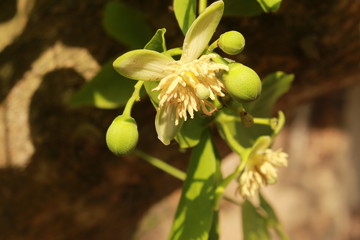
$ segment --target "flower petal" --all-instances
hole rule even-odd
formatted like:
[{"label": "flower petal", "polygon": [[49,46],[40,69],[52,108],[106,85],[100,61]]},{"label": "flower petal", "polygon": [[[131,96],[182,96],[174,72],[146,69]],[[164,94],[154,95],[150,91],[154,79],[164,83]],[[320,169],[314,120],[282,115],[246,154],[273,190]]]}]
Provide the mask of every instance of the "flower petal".
[{"label": "flower petal", "polygon": [[174,139],[180,129],[182,125],[183,121],[182,119],[179,119],[179,124],[175,126],[176,112],[176,108],[172,106],[168,106],[166,107],[160,108],[156,115],[155,122],[155,126],[158,136],[159,140],[165,144],[165,145],[169,145],[171,140]]},{"label": "flower petal", "polygon": [[205,9],[193,23],[186,34],[183,46],[183,53],[181,57],[181,61],[188,62],[198,58],[207,46],[219,23],[223,14],[224,6],[223,0],[215,2]]},{"label": "flower petal", "polygon": [[128,52],[124,54],[119,57],[114,61],[113,66],[117,72],[126,77],[131,79],[143,81],[155,81],[160,79],[164,77],[164,69],[170,62],[175,61],[169,57],[155,51],[151,50],[141,49],[143,50],[135,50]]},{"label": "flower petal", "polygon": [[251,158],[255,156],[258,152],[261,152],[268,148],[271,144],[271,140],[270,136],[261,136],[257,138],[250,151],[249,158]]}]

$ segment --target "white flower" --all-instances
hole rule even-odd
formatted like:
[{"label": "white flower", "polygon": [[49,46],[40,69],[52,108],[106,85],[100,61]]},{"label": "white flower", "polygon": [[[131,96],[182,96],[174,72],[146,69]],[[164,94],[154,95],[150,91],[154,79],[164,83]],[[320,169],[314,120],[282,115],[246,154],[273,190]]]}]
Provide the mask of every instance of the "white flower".
[{"label": "white flower", "polygon": [[224,96],[224,87],[222,82],[217,78],[220,71],[228,71],[228,67],[223,64],[213,62],[214,54],[201,55],[206,48],[223,14],[224,4],[222,1],[217,1],[209,6],[193,23],[186,34],[183,45],[181,58],[177,61],[166,55],[150,50],[136,50],[126,53],[114,61],[114,67],[119,73],[128,78],[143,81],[159,81],[158,86],[152,91],[159,91],[159,104],[155,124],[159,139],[166,145],[175,137],[183,122],[187,120],[189,114],[192,119],[194,116],[194,112],[200,111],[207,115],[211,115],[215,108],[211,102],[206,99],[215,100],[215,96]]},{"label": "white flower", "polygon": [[274,151],[268,148],[271,142],[270,137],[260,137],[254,145],[248,158],[246,164],[246,166],[239,179],[239,191],[241,195],[245,198],[249,197],[254,196],[261,187],[266,185],[275,183],[277,179],[277,168],[287,166],[287,159],[288,155],[280,150]]}]

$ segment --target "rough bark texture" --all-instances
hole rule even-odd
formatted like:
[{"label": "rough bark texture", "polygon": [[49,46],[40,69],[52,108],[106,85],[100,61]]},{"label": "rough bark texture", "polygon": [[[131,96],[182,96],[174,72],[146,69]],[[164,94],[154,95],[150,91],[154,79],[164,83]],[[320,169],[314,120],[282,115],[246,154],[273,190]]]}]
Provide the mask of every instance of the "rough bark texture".
[{"label": "rough bark texture", "polygon": [[[17,0],[19,1],[0,1],[0,153],[0,239],[132,239],[140,220],[151,206],[181,186],[180,182],[132,156],[119,159],[110,154],[105,145],[104,138],[106,129],[118,111],[101,110],[90,107],[73,110],[67,103],[68,98],[98,71],[103,62],[126,50],[104,33],[101,24],[102,11],[107,0],[79,1]],[[293,239],[356,239],[360,234],[350,227],[345,231],[339,228],[339,222],[330,220],[339,213],[326,210],[331,209],[342,211],[344,221],[354,222],[359,221],[359,190],[347,189],[337,195],[342,208],[323,207],[327,201],[319,189],[329,189],[337,179],[348,186],[359,186],[354,169],[359,169],[359,155],[351,156],[351,142],[359,139],[355,134],[359,129],[353,119],[359,119],[354,92],[350,97],[347,90],[360,83],[359,60],[360,43],[358,28],[360,12],[359,1],[352,0],[315,2],[309,0],[295,1],[286,0],[278,13],[252,18],[224,19],[216,34],[233,29],[241,31],[247,40],[246,50],[237,60],[254,68],[262,76],[277,70],[295,73],[296,80],[290,93],[285,96],[278,106],[285,110],[290,118],[288,129],[284,135],[284,146],[298,159],[282,180],[291,182],[284,189],[294,189],[298,186],[305,190],[292,195],[294,200],[301,194],[310,203],[299,206],[311,212],[320,212],[319,221],[305,222],[310,215],[292,216],[295,220],[287,227],[293,235]],[[182,169],[186,168],[189,153],[178,153],[176,143],[169,148],[164,148],[156,139],[153,122],[154,112],[150,103],[145,101],[136,105],[134,113],[140,128],[140,149],[162,158]],[[158,0],[146,1],[125,1],[143,12],[154,29],[164,27],[168,29],[167,35],[170,47],[181,45],[182,38],[170,8],[171,2]],[[343,141],[350,141],[342,150],[334,151]],[[308,134],[304,137],[299,130],[305,123]],[[319,148],[310,149],[310,145],[300,145],[309,140]],[[334,163],[331,167],[323,167],[328,159],[333,159]],[[335,232],[332,238],[322,233],[331,229]],[[309,153],[304,154],[299,145],[309,147]],[[328,156],[340,152],[345,153],[334,159]],[[347,160],[345,165],[336,165],[343,158]],[[226,148],[222,148],[223,156],[230,151]],[[295,174],[300,169],[308,174]],[[329,174],[340,171],[342,178],[335,174]],[[298,108],[305,103],[308,108]],[[314,184],[319,188],[311,188]]]}]

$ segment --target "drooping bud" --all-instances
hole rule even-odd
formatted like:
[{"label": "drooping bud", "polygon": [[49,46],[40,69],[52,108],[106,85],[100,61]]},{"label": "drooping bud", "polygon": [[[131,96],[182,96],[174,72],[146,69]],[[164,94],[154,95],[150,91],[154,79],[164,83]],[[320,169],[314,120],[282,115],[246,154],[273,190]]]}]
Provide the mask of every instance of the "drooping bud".
[{"label": "drooping bud", "polygon": [[260,79],[256,72],[250,68],[242,64],[238,63],[229,63],[229,71],[223,74],[223,78],[224,84],[229,94],[236,100],[241,103],[251,102],[257,99],[261,95],[262,84]]},{"label": "drooping bud", "polygon": [[223,33],[220,37],[218,43],[219,48],[226,53],[230,55],[235,55],[240,53],[243,49],[245,45],[245,39],[241,33],[236,31],[228,31],[230,32]]},{"label": "drooping bud", "polygon": [[135,119],[129,116],[121,115],[116,117],[111,124],[108,129],[106,135],[106,142],[109,149],[116,155],[123,155],[131,153],[135,148],[137,144],[138,140],[138,132],[137,125]]}]

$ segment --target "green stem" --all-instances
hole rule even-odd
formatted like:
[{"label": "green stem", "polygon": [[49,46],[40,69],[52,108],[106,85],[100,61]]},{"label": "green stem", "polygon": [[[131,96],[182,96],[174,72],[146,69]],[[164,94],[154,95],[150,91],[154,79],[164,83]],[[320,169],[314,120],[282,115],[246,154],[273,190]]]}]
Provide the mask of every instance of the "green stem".
[{"label": "green stem", "polygon": [[198,10],[200,15],[206,8],[207,6],[207,0],[199,0],[199,7]]},{"label": "green stem", "polygon": [[184,181],[186,177],[186,173],[174,167],[159,159],[145,153],[137,149],[135,149],[133,153],[137,156],[140,157],[152,165],[162,170],[172,176],[180,180]]},{"label": "green stem", "polygon": [[[223,196],[224,192],[226,188],[230,183],[230,182],[238,176],[245,167],[247,162],[245,158],[241,161],[241,163],[236,170],[231,174],[224,179],[222,181],[217,188],[215,192],[215,210],[218,210],[220,206],[220,201]],[[240,202],[239,204],[241,205]]]},{"label": "green stem", "polygon": [[181,55],[182,53],[182,48],[172,48],[174,49],[170,49],[164,52],[164,54],[172,57],[173,56]]},{"label": "green stem", "polygon": [[127,102],[125,108],[123,112],[123,115],[127,116],[131,116],[131,111],[134,103],[140,99],[140,92],[142,85],[143,87],[144,82],[143,81],[139,81],[135,84],[134,89],[134,93],[133,91],[132,95]]},{"label": "green stem", "polygon": [[223,133],[226,140],[229,144],[229,146],[233,146],[230,148],[239,155],[242,156],[245,150],[243,146],[240,145],[233,135],[234,135],[230,130],[230,129],[225,126],[225,127],[220,124],[223,121],[229,121],[233,121],[230,116],[230,120],[226,114],[220,114],[222,113],[218,114],[215,120],[215,121],[219,122],[219,125],[222,126]]},{"label": "green stem", "polygon": [[269,118],[253,118],[254,122],[254,124],[263,125],[270,125],[271,123],[271,119]]},{"label": "green stem", "polygon": [[[135,149],[133,153],[137,156],[143,159],[152,165],[164,171],[170,175],[180,180],[184,181],[186,178],[186,173],[170,165],[159,159],[149,155],[141,151],[142,150]],[[237,205],[241,206],[241,203],[228,196],[224,196],[224,199],[228,201]]]},{"label": "green stem", "polygon": [[207,52],[208,53],[212,53],[214,50],[215,49],[218,47],[218,39],[215,41],[208,47]]}]

